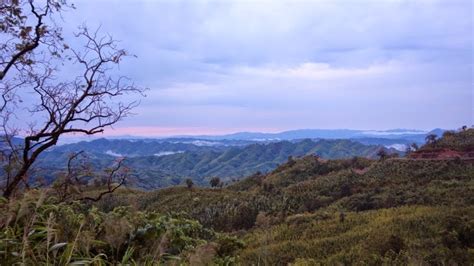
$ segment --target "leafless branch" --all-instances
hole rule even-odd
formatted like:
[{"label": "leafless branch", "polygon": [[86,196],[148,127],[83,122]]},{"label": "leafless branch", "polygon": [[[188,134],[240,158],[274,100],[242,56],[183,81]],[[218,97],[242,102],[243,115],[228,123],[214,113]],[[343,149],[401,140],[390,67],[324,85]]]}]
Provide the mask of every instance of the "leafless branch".
[{"label": "leafless branch", "polygon": [[110,194],[114,192],[123,185],[124,185],[128,177],[128,169],[123,167],[123,165],[124,159],[120,159],[114,168],[110,169],[109,173],[107,176],[105,181],[106,185],[106,190],[100,192],[98,196],[94,197],[87,196],[85,197],[80,198],[79,200],[86,201],[92,201],[96,202],[100,200],[104,196],[108,194]]},{"label": "leafless branch", "polygon": [[[77,165],[75,163],[84,152],[79,152],[71,155],[68,160],[66,172],[64,177],[56,180],[57,181],[54,187],[59,200],[62,202],[70,200],[93,201],[99,201],[102,197],[115,191],[123,185],[124,185],[128,177],[129,169],[123,165],[125,159],[121,158],[116,161],[112,167],[105,170],[103,175],[97,174],[99,171],[91,171],[84,160]],[[90,185],[91,181],[96,181],[96,184]],[[91,196],[90,194],[96,194],[96,196]],[[84,194],[89,194],[87,197]]]},{"label": "leafless branch", "polygon": [[20,157],[21,165],[17,172],[9,181],[3,192],[4,197],[10,197],[16,189],[40,154],[57,143],[61,135],[75,133],[91,135],[103,132],[105,128],[109,127],[131,114],[131,110],[138,105],[138,101],[116,102],[123,96],[133,94],[143,95],[144,90],[137,87],[125,77],[113,78],[110,73],[114,65],[119,64],[123,57],[127,55],[125,51],[116,47],[116,42],[110,37],[99,37],[97,32],[91,33],[84,26],[76,36],[85,40],[85,44],[82,50],[72,50],[77,63],[83,68],[82,74],[71,81],[64,81],[58,82],[54,75],[56,69],[48,68],[43,73],[32,78],[33,91],[38,98],[38,103],[29,110],[32,116],[40,116],[47,118],[43,121],[36,122],[42,125],[37,128],[32,124],[24,142],[22,153]]}]

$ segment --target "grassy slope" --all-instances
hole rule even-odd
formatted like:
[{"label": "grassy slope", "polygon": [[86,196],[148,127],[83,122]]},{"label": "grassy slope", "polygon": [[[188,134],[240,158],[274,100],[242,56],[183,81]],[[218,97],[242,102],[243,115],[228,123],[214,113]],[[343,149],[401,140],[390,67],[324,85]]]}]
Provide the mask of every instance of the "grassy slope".
[{"label": "grassy slope", "polygon": [[421,147],[420,151],[428,151],[440,149],[449,149],[459,151],[474,151],[474,129],[472,128],[459,132],[453,132],[449,131],[444,134],[442,138],[439,139],[432,144]]},{"label": "grassy slope", "polygon": [[[408,264],[451,264],[470,265],[474,260],[474,162],[467,160],[426,160],[392,159],[381,161],[371,161],[366,159],[321,161],[311,155],[282,165],[268,175],[255,175],[223,189],[215,189],[175,187],[131,196],[138,208],[163,212],[183,211],[207,226],[222,231],[233,231],[248,244],[240,253],[242,264],[258,263],[270,265],[292,263],[304,265],[345,263],[368,264],[395,263]],[[130,202],[130,193],[116,194],[107,203],[108,207],[119,202]],[[341,222],[341,212],[345,218]]]},{"label": "grassy slope", "polygon": [[[128,167],[132,169],[133,174],[128,185],[143,189],[153,189],[183,184],[186,178],[192,178],[194,183],[203,186],[207,186],[211,177],[218,176],[223,180],[227,182],[250,175],[256,172],[268,172],[275,169],[278,165],[285,162],[289,156],[302,156],[310,154],[317,154],[326,159],[343,158],[349,158],[353,156],[374,157],[376,153],[381,147],[373,145],[368,146],[348,140],[322,140],[318,141],[306,140],[295,142],[284,141],[264,144],[253,144],[243,147],[187,147],[192,145],[161,143],[149,144],[142,142],[136,142],[137,153],[133,152],[134,142],[126,141],[117,141],[100,140],[89,143],[85,142],[81,144],[92,162],[93,169],[102,169],[111,165],[116,158],[102,153],[117,147],[116,153],[123,152],[137,156],[128,157],[125,162]],[[72,151],[79,151],[81,147],[78,143],[59,147],[50,152],[46,152],[37,163],[38,169],[37,176],[43,176],[48,180],[52,180],[63,170]],[[154,149],[161,149],[154,152],[165,151],[169,145],[169,151],[176,151],[180,149],[180,145],[184,145],[181,153],[164,156],[153,156]],[[123,142],[123,146],[116,146]]]},{"label": "grassy slope", "polygon": [[381,162],[372,161],[362,174],[357,174],[352,161],[333,161],[315,164],[311,156],[297,161],[293,166],[285,165],[266,176],[255,176],[223,189],[194,188],[190,190],[183,187],[170,188],[147,193],[140,201],[141,207],[160,211],[181,210],[188,212],[195,218],[206,224],[220,227],[218,220],[213,220],[218,213],[224,213],[230,209],[255,220],[257,212],[281,213],[292,214],[316,210],[325,207],[344,210],[357,211],[420,204],[432,206],[441,205],[466,206],[474,204],[474,165],[469,162],[414,160],[405,160],[393,159]]},{"label": "grassy slope", "polygon": [[393,262],[414,264],[427,263],[463,264],[474,259],[474,251],[472,247],[468,250],[468,242],[473,240],[474,210],[473,206],[456,208],[444,207],[407,206],[398,208],[375,210],[360,213],[350,212],[345,214],[345,220],[341,222],[339,213],[328,213],[320,212],[313,214],[301,214],[288,217],[283,223],[267,228],[260,228],[253,231],[244,238],[248,244],[241,254],[241,259],[244,264],[248,264],[259,261],[267,265],[273,265],[290,263],[298,259],[306,259],[307,264],[316,263],[331,264],[340,263],[365,265],[370,264],[380,264],[384,262]]}]

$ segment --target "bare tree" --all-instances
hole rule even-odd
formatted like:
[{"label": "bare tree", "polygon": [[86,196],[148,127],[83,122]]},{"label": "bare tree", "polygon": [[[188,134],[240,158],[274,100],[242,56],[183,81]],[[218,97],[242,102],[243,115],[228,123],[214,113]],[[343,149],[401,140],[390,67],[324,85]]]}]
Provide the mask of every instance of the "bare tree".
[{"label": "bare tree", "polygon": [[[94,135],[113,125],[130,114],[132,109],[138,105],[137,101],[122,101],[124,95],[143,95],[144,90],[137,87],[124,76],[115,77],[114,72],[116,67],[127,54],[123,49],[119,49],[111,36],[101,37],[97,32],[90,32],[86,27],[82,27],[76,37],[85,43],[80,49],[70,48],[65,45],[59,49],[60,32],[51,35],[47,27],[43,25],[43,19],[53,10],[59,11],[64,1],[48,1],[39,12],[31,0],[28,3],[41,31],[22,41],[26,44],[8,59],[2,58],[2,84],[3,92],[9,91],[9,96],[3,98],[5,102],[1,112],[3,134],[2,149],[6,159],[4,165],[5,170],[4,180],[0,180],[0,185],[4,197],[8,198],[22,185],[28,186],[28,173],[40,154],[57,143],[60,137],[66,134],[79,134]],[[21,93],[12,93],[10,84],[16,84],[29,90],[34,97],[30,97],[28,112],[31,118],[26,127],[16,127],[14,116],[19,107],[15,103],[8,105],[16,98],[21,100]],[[47,49],[60,63],[55,65],[53,61],[31,60],[31,58],[38,58],[43,52],[34,53],[43,42]],[[11,7],[18,9],[21,17],[23,5],[17,1],[10,1],[6,8],[2,4],[2,23],[9,20],[8,13],[3,11]],[[15,145],[15,137],[19,134],[24,135],[21,145]],[[13,83],[3,82],[8,73]],[[67,65],[70,61],[72,65],[64,71],[60,66]],[[78,70],[78,74],[71,76],[71,69]],[[14,66],[16,71],[9,73]],[[17,24],[22,25],[21,18]]]},{"label": "bare tree", "polygon": [[[4,110],[8,104],[18,100],[16,97],[16,90],[21,87],[30,85],[31,77],[36,76],[39,69],[47,68],[52,58],[60,58],[64,51],[68,47],[63,41],[61,28],[57,26],[54,21],[54,17],[60,14],[63,8],[73,8],[73,6],[67,4],[65,0],[48,0],[44,1],[22,0],[2,0],[0,3],[0,44],[0,92],[2,100],[0,104],[0,111]],[[36,51],[41,47],[41,52]]]},{"label": "bare tree", "polygon": [[[124,167],[125,158],[117,158],[113,165],[101,172],[96,170],[90,165],[89,160],[85,154],[81,150],[81,152],[72,153],[69,157],[67,164],[67,170],[57,178],[52,186],[56,196],[60,202],[71,200],[98,201],[105,195],[112,193],[125,184],[130,172],[128,167]],[[91,182],[93,188],[91,191]]]}]

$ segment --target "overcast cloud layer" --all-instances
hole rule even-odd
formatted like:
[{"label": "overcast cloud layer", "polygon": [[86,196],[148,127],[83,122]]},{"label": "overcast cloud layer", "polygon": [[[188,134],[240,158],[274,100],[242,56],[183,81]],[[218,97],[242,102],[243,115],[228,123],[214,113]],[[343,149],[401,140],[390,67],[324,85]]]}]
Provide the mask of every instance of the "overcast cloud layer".
[{"label": "overcast cloud layer", "polygon": [[77,9],[64,16],[66,30],[73,30],[78,25],[85,23],[92,29],[100,25],[102,32],[111,34],[121,41],[122,46],[139,58],[125,61],[120,69],[139,84],[150,88],[148,95],[136,111],[137,115],[122,122],[113,134],[158,135],[220,133],[246,130],[257,131],[271,131],[302,128],[342,128],[365,129],[409,128],[428,129],[437,127],[450,128],[473,124],[473,41],[472,0],[429,1],[370,1],[360,0],[318,1],[171,1],[93,0],[76,2]]}]

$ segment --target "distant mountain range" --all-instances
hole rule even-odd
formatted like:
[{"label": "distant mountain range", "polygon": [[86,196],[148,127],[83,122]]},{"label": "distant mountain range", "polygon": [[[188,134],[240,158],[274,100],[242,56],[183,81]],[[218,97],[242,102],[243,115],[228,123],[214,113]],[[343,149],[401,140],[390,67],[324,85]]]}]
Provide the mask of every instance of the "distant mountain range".
[{"label": "distant mountain range", "polygon": [[[130,136],[114,139],[98,139],[90,141],[84,141],[56,146],[42,154],[36,164],[37,170],[33,175],[38,177],[42,176],[49,180],[55,175],[64,170],[70,153],[83,151],[95,170],[102,169],[108,166],[118,157],[126,157],[126,163],[133,171],[132,185],[145,189],[149,189],[181,184],[185,178],[192,178],[196,184],[207,185],[209,177],[218,176],[225,181],[236,179],[250,175],[256,172],[268,172],[287,160],[289,156],[302,156],[314,154],[326,159],[349,158],[355,156],[374,158],[379,150],[383,148],[390,153],[403,153],[408,145],[414,142],[419,144],[424,142],[428,134],[442,135],[445,130],[437,129],[430,132],[400,129],[383,131],[341,130],[305,129],[274,133],[262,133],[244,132],[219,136],[180,136],[169,138],[135,138]],[[18,145],[22,139],[17,139]]]},{"label": "distant mountain range", "polygon": [[333,130],[323,129],[300,129],[298,130],[294,130],[277,133],[242,132],[232,134],[217,136],[196,136],[195,138],[203,139],[220,140],[224,139],[229,140],[283,140],[304,139],[308,138],[313,139],[343,139],[366,138],[381,138],[379,137],[390,139],[409,139],[415,141],[419,141],[420,137],[424,137],[428,132],[417,130],[398,129],[382,131],[374,130],[360,130],[338,129]]},{"label": "distant mountain range", "polygon": [[[132,169],[134,174],[132,180],[133,186],[147,189],[170,186],[182,183],[185,178],[191,177],[197,185],[207,185],[210,177],[217,176],[226,181],[247,176],[259,171],[266,172],[273,170],[280,164],[287,161],[289,156],[297,157],[314,154],[326,159],[349,158],[356,156],[374,158],[376,154],[383,146],[377,145],[365,145],[361,143],[349,140],[320,140],[314,141],[309,139],[296,141],[287,141],[256,143],[248,143],[244,141],[213,141],[204,145],[201,140],[190,143],[163,141],[137,140],[114,140],[101,139],[89,142],[83,142],[59,146],[43,154],[37,165],[39,169],[37,175],[43,175],[48,179],[65,168],[68,156],[73,152],[83,151],[96,169],[107,167],[119,156],[127,156],[126,165]],[[392,148],[384,148],[390,153],[398,152]]]},{"label": "distant mountain range", "polygon": [[[187,143],[195,141],[202,141],[204,145],[208,145],[204,141],[218,141],[225,145],[244,145],[248,142],[272,142],[284,140],[319,139],[350,139],[359,141],[364,143],[388,145],[399,144],[410,144],[414,142],[418,144],[424,143],[426,135],[431,134],[435,134],[440,137],[446,130],[442,129],[435,129],[430,131],[426,131],[409,129],[375,130],[328,129],[299,129],[274,133],[250,132],[241,132],[223,135],[189,135],[173,136],[164,138],[154,137],[143,137],[127,135],[121,136],[107,137],[108,139],[123,140],[135,140],[180,142]],[[67,144],[98,139],[94,137],[80,138],[63,138],[60,143]]]}]

